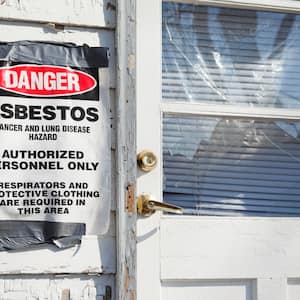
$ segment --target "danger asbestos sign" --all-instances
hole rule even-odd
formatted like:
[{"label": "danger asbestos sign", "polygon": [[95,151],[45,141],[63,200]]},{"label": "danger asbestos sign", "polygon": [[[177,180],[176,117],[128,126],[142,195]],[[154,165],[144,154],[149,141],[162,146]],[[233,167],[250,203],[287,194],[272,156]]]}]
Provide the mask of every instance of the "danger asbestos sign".
[{"label": "danger asbestos sign", "polygon": [[61,44],[41,42],[22,41],[11,43],[0,43],[0,250],[18,249],[42,243],[51,243],[64,248],[80,242],[82,234],[103,234],[107,229],[109,221],[110,201],[110,129],[108,79],[108,49],[100,47],[77,46],[72,44]]}]

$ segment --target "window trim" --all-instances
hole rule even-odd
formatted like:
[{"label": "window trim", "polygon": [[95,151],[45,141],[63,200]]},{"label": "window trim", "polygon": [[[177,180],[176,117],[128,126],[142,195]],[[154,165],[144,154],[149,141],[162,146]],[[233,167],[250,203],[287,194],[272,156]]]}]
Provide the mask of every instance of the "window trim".
[{"label": "window trim", "polygon": [[300,109],[273,108],[271,107],[254,107],[237,105],[221,104],[211,104],[176,102],[161,102],[161,112],[164,114],[170,114],[191,116],[208,117],[217,117],[238,118],[257,119],[261,119],[273,121],[300,121]]},{"label": "window trim", "polygon": [[173,2],[190,4],[212,6],[234,8],[244,9],[259,10],[278,12],[287,13],[300,13],[300,1],[292,0],[165,0],[164,2]]}]

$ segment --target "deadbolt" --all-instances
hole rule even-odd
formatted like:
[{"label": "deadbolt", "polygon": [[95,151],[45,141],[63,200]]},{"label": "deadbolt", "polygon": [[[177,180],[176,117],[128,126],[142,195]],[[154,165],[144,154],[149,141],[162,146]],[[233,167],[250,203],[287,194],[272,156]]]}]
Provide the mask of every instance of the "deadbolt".
[{"label": "deadbolt", "polygon": [[138,213],[144,216],[150,216],[157,211],[161,211],[176,214],[183,214],[183,208],[173,205],[166,203],[155,201],[154,197],[152,195],[144,194],[143,194],[138,197],[137,205],[137,209]]},{"label": "deadbolt", "polygon": [[157,158],[153,152],[146,150],[144,150],[137,155],[137,161],[139,168],[145,172],[149,172],[153,170],[156,167],[157,163]]}]

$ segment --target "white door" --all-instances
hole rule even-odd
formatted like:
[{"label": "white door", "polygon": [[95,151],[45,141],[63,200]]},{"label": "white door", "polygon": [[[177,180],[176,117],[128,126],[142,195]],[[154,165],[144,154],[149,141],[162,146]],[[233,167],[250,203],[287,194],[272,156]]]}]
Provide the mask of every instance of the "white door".
[{"label": "white door", "polygon": [[295,1],[186,1],[181,1],[139,0],[137,4],[137,77],[138,101],[137,137],[138,153],[146,148],[158,156],[157,168],[149,172],[138,171],[137,194],[150,194],[159,201],[163,201],[184,207],[184,215],[178,216],[157,212],[149,217],[139,216],[137,227],[137,300],[173,300],[177,299],[204,300],[300,300],[300,294],[300,109],[300,83],[299,68],[300,42],[299,34],[300,22],[300,4]]}]

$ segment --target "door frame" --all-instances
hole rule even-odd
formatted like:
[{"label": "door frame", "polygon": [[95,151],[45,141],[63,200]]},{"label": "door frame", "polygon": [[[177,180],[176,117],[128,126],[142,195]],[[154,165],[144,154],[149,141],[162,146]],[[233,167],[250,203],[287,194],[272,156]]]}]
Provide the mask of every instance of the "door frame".
[{"label": "door frame", "polygon": [[136,0],[116,0],[117,15],[116,34],[116,83],[115,122],[116,126],[115,145],[115,155],[116,197],[116,226],[117,260],[116,285],[116,299],[123,300],[130,300],[135,299],[136,295],[136,238],[135,238],[137,214],[135,208],[136,157],[136,139],[135,135],[136,121],[136,59]]}]

